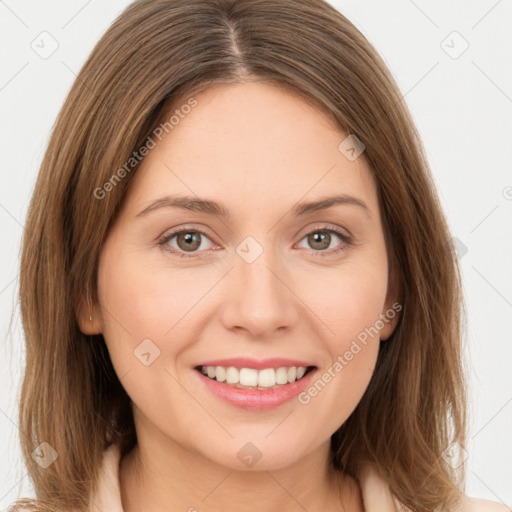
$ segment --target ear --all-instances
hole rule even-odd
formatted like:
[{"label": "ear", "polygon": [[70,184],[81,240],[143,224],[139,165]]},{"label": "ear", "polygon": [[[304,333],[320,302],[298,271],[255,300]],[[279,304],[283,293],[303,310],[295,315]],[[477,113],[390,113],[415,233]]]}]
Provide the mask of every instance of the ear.
[{"label": "ear", "polygon": [[100,334],[103,330],[103,322],[100,308],[98,304],[94,304],[83,296],[80,301],[77,314],[77,318],[80,330],[83,334],[89,335]]},{"label": "ear", "polygon": [[383,310],[381,314],[381,318],[384,326],[380,331],[380,339],[383,341],[388,339],[394,331],[400,317],[400,313],[403,309],[403,305],[400,299],[401,295],[402,283],[401,278],[397,270],[395,265],[393,265],[390,270],[390,276],[388,282],[388,289],[386,299]]}]

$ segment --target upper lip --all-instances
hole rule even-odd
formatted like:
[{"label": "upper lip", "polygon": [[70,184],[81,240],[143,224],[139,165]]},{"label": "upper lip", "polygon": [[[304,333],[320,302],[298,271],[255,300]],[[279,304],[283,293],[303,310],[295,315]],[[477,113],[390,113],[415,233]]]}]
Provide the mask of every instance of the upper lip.
[{"label": "upper lip", "polygon": [[283,358],[254,359],[245,357],[240,357],[238,358],[234,358],[210,360],[199,363],[194,367],[211,366],[215,366],[258,369],[275,368],[284,367],[304,367],[315,366],[307,362],[298,360]]}]

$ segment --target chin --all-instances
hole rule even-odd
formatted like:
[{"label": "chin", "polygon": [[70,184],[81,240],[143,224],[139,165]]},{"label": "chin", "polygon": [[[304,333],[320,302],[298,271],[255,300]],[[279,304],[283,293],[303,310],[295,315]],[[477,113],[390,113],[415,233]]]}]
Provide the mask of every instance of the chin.
[{"label": "chin", "polygon": [[254,429],[246,429],[246,435],[242,432],[232,438],[221,443],[213,445],[209,443],[200,451],[203,456],[216,464],[224,466],[236,471],[273,471],[283,469],[292,465],[308,454],[308,449],[314,449],[318,442],[312,439],[291,438],[285,435],[280,435],[276,432],[269,434],[276,425],[269,429],[266,424],[262,435],[255,435]]}]

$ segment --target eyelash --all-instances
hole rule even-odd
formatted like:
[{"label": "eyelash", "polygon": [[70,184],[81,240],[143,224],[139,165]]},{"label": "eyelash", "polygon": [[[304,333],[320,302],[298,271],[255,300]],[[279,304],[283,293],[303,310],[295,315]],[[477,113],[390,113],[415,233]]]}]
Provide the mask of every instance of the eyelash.
[{"label": "eyelash", "polygon": [[[343,243],[339,247],[328,252],[324,250],[314,251],[313,252],[314,257],[329,257],[337,255],[346,250],[348,246],[352,245],[352,238],[339,230],[338,229],[322,227],[318,226],[304,235],[301,240],[310,234],[319,232],[333,234],[339,237]],[[173,248],[171,249],[164,247],[172,238],[182,233],[197,233],[209,238],[207,234],[199,229],[193,228],[182,228],[184,229],[177,230],[163,236],[158,242],[159,245],[163,247],[164,250],[173,255],[182,258],[187,258],[202,257],[196,255],[201,253],[199,252],[192,252],[188,254],[184,252],[178,251]]]}]

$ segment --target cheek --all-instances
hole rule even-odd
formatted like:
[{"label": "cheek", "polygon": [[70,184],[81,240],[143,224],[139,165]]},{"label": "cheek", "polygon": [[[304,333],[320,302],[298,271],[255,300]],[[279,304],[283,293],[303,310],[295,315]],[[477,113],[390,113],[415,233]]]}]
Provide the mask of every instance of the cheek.
[{"label": "cheek", "polygon": [[213,286],[218,278],[211,270],[203,272],[199,269],[171,269],[163,265],[160,257],[156,263],[141,252],[115,251],[112,247],[106,246],[98,270],[98,280],[99,294],[103,315],[103,334],[118,375],[123,375],[130,371],[130,376],[141,374],[149,385],[152,373],[145,372],[146,368],[136,358],[138,353],[158,354],[156,358],[149,368],[172,368],[189,343],[199,325],[197,314],[206,301],[204,297]]},{"label": "cheek", "polygon": [[333,427],[342,423],[350,414],[360,400],[371,379],[379,351],[379,341],[378,330],[385,303],[387,290],[387,262],[385,258],[372,257],[366,259],[360,258],[341,267],[334,273],[331,268],[325,276],[317,273],[305,281],[301,293],[309,307],[318,317],[322,331],[326,334],[318,342],[323,344],[322,351],[326,356],[322,361],[322,368],[316,385],[312,387],[304,398],[304,403],[311,402],[309,406],[314,414],[331,418]]},{"label": "cheek", "polygon": [[331,269],[325,274],[316,273],[304,281],[304,286],[300,292],[306,303],[324,325],[326,334],[325,339],[329,346],[330,355],[346,350],[352,340],[367,329],[374,326],[379,319],[385,304],[387,289],[387,261],[375,261],[369,262],[359,261],[354,264],[342,266],[336,272]]},{"label": "cheek", "polygon": [[173,387],[174,380],[165,370],[172,367],[175,359],[186,346],[187,338],[183,331],[187,318],[187,311],[198,300],[199,286],[193,286],[190,279],[186,280],[184,273],[174,272],[171,279],[139,252],[115,251],[106,246],[98,270],[98,285],[103,317],[103,335],[115,370],[130,398],[149,415],[156,417],[161,414],[162,394],[173,396],[172,405],[168,404],[169,414],[178,414],[180,409],[186,408],[186,397],[177,392],[177,386]]},{"label": "cheek", "polygon": [[203,287],[200,280],[191,273],[176,271],[171,274],[163,271],[161,263],[157,266],[148,258],[144,258],[142,253],[126,253],[121,257],[113,258],[113,253],[107,249],[104,256],[100,261],[98,276],[100,300],[103,307],[103,315],[106,332],[124,330],[134,341],[139,338],[162,338],[186,313],[192,304],[198,300],[198,294]]},{"label": "cheek", "polygon": [[323,418],[323,425],[326,435],[330,435],[341,426],[352,413],[361,399],[372,377],[379,351],[379,336],[375,326],[380,317],[385,300],[387,281],[385,272],[370,272],[369,268],[365,267],[349,273],[345,271],[339,273],[337,278],[331,280],[329,286],[321,286],[325,291],[309,295],[311,309],[319,314],[321,322],[330,329],[322,328],[326,335],[319,339],[325,356],[322,360],[322,367],[311,384],[298,399],[310,418]]},{"label": "cheek", "polygon": [[367,329],[374,327],[383,309],[386,293],[386,280],[373,279],[368,273],[365,277],[353,276],[346,276],[337,292],[333,302],[336,306],[329,308],[337,339],[342,340],[340,349],[344,349],[348,341],[357,337]]}]

